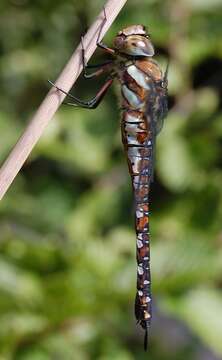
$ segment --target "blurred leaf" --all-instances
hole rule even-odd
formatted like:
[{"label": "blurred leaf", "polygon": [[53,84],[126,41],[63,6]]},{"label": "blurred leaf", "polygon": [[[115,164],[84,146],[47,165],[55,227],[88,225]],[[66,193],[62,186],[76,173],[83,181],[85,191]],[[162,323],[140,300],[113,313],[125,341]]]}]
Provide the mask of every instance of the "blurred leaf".
[{"label": "blurred leaf", "polygon": [[26,306],[30,306],[37,305],[42,299],[42,291],[41,286],[36,275],[25,272],[17,268],[13,265],[1,259],[0,264],[0,290],[5,293],[7,293],[9,297],[15,298],[18,303],[22,304],[26,304]]},{"label": "blurred leaf", "polygon": [[210,4],[209,3],[207,0],[188,0],[188,5],[189,3],[192,7],[192,9],[200,11],[201,10],[214,10],[214,7],[219,8],[220,8],[221,3],[220,0],[212,0]]},{"label": "blurred leaf", "polygon": [[173,311],[185,321],[192,330],[194,332],[201,338],[204,343],[211,347],[214,352],[220,357],[222,353],[221,339],[222,333],[222,296],[221,292],[214,289],[206,287],[202,287],[191,291],[184,296],[179,300],[177,302],[176,306]]}]

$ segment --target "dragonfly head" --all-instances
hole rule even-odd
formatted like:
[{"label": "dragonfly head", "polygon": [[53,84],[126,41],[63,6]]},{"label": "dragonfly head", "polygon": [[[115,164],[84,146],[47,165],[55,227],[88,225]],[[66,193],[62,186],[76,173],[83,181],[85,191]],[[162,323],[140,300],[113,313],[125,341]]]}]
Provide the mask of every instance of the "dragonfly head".
[{"label": "dragonfly head", "polygon": [[124,29],[118,33],[114,40],[114,46],[116,50],[120,53],[132,56],[145,57],[152,57],[154,54],[154,49],[149,36],[146,31],[146,28],[142,25],[134,25]]}]

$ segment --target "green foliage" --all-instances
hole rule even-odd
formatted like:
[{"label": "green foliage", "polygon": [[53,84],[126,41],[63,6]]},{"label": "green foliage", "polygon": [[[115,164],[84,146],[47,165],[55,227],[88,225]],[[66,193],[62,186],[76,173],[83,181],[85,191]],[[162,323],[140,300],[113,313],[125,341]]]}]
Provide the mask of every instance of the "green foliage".
[{"label": "green foliage", "polygon": [[[150,338],[149,355],[143,352],[142,333],[135,323],[133,312],[135,289],[135,242],[131,188],[120,137],[117,85],[112,88],[99,108],[92,111],[61,107],[0,205],[0,360],[92,359],[109,360],[153,359],[157,360],[218,359],[222,358],[222,296],[221,289],[222,255],[222,162],[221,68],[222,62],[220,1],[192,0],[186,1],[134,0],[127,3],[104,40],[111,45],[114,34],[128,24],[141,23],[147,25],[156,48],[156,59],[165,67],[168,55],[170,59],[169,82],[170,109],[162,131],[157,140],[155,183],[152,190],[151,219],[154,314]],[[29,117],[35,110],[49,88],[47,79],[55,79],[79,41],[81,35],[92,22],[102,6],[102,1],[42,1],[15,0],[0,2],[0,73],[1,83],[0,106],[0,158],[2,163],[24,128]],[[88,81],[80,79],[72,92],[85,99],[92,97],[104,80]],[[91,62],[100,62],[105,58],[98,49]]]}]

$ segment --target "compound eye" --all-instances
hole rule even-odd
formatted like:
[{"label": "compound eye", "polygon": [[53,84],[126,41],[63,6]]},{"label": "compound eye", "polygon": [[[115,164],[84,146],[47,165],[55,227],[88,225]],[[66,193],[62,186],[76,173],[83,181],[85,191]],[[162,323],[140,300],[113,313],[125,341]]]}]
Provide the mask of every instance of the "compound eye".
[{"label": "compound eye", "polygon": [[115,48],[120,49],[122,48],[124,43],[125,37],[121,35],[122,36],[117,36],[114,40],[114,44]]}]

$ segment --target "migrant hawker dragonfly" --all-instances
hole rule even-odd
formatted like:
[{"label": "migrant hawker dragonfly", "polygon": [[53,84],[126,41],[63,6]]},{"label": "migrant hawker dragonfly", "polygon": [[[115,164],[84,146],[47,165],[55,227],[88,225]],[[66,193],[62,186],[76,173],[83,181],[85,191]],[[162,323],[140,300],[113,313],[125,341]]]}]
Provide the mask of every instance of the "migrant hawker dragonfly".
[{"label": "migrant hawker dragonfly", "polygon": [[[163,74],[157,62],[153,60],[154,53],[154,49],[145,27],[141,25],[134,25],[126,28],[119,32],[114,39],[113,49],[98,41],[98,46],[113,56],[113,60],[108,61],[100,65],[89,66],[85,64],[84,47],[82,51],[84,74],[85,78],[91,78],[107,71],[108,77],[105,83],[94,98],[86,102],[81,100],[57,87],[58,90],[63,92],[75,102],[67,104],[91,109],[96,108],[99,104],[115,79],[119,81],[121,89],[122,99],[121,107],[122,111],[121,129],[122,135],[122,140],[126,155],[132,183],[135,205],[136,254],[137,260],[137,290],[135,302],[135,315],[138,322],[145,331],[144,344],[145,350],[147,347],[147,334],[150,326],[152,314],[151,280],[150,273],[150,243],[149,220],[149,196],[151,184],[153,180],[153,175],[155,143],[155,139],[162,127],[164,118],[167,112],[167,70]],[[94,72],[88,75],[86,70],[93,67],[99,68]]]}]

